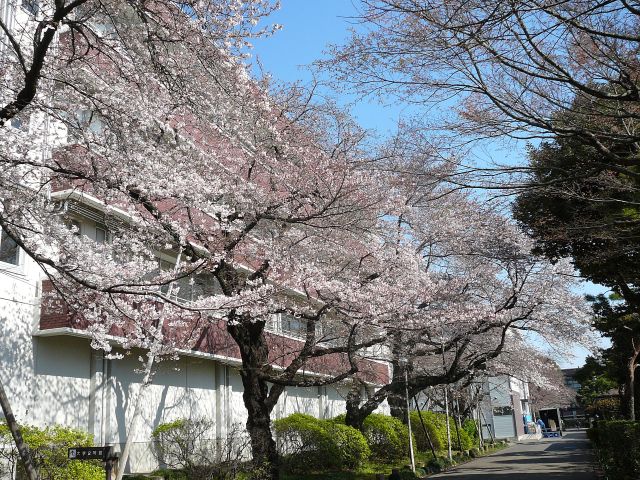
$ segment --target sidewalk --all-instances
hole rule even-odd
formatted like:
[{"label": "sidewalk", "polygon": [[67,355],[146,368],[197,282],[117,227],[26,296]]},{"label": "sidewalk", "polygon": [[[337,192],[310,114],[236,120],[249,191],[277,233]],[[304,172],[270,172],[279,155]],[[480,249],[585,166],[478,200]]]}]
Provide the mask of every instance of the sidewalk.
[{"label": "sidewalk", "polygon": [[487,480],[494,479],[535,480],[593,480],[597,478],[593,469],[593,459],[589,442],[584,431],[567,432],[563,438],[553,438],[522,442],[487,457],[483,457],[463,465],[451,471],[429,477],[436,479],[461,480]]}]

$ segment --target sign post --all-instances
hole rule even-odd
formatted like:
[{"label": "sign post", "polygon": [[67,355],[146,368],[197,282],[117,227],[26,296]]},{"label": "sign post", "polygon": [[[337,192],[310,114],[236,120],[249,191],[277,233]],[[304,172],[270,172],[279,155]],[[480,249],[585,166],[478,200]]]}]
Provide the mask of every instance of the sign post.
[{"label": "sign post", "polygon": [[101,460],[104,462],[105,474],[105,480],[111,480],[111,474],[114,462],[118,459],[118,455],[113,453],[113,447],[109,446],[103,447],[72,447],[68,449],[68,458],[71,460]]}]

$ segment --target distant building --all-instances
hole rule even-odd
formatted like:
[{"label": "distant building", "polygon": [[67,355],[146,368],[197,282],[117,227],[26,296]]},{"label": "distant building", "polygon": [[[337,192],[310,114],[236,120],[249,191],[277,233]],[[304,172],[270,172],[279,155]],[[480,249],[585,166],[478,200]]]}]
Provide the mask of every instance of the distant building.
[{"label": "distant building", "polygon": [[480,409],[479,413],[485,439],[502,439],[513,438],[520,439],[527,433],[525,427],[532,419],[529,398],[529,390],[527,382],[509,375],[488,378],[483,385],[484,393],[484,398],[480,403]]},{"label": "distant building", "polygon": [[581,387],[580,383],[576,380],[575,375],[579,369],[577,368],[572,368],[568,369],[562,369],[562,373],[564,377],[564,382],[567,387],[572,389],[577,393]]},{"label": "distant building", "polygon": [[[584,409],[576,403],[575,400],[568,405],[560,406],[561,416],[564,419],[574,419],[584,417]],[[566,387],[572,390],[577,394],[581,387],[580,383],[576,380],[575,375],[579,369],[577,368],[571,368],[567,369],[562,369],[562,373],[564,378],[564,383]]]}]

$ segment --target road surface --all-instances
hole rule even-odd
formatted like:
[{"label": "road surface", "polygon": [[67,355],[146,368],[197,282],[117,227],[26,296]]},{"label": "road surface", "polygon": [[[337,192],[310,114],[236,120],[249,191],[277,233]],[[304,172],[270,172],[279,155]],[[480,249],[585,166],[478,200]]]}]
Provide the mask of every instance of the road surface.
[{"label": "road surface", "polygon": [[429,477],[430,478],[453,480],[504,480],[508,479],[521,480],[593,480],[597,478],[594,472],[592,455],[589,442],[584,431],[567,432],[563,438],[551,438],[519,443],[489,456],[477,459],[448,472]]}]

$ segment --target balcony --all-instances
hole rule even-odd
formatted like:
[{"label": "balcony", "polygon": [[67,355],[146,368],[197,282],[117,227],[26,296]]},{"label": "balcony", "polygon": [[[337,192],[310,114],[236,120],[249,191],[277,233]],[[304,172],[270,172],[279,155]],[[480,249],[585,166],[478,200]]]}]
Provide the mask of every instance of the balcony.
[{"label": "balcony", "polygon": [[[238,365],[240,361],[240,353],[237,345],[226,330],[226,322],[221,319],[215,320],[207,319],[206,325],[175,328],[165,328],[163,333],[167,341],[176,343],[181,337],[180,351],[187,354],[201,354],[216,360]],[[42,301],[39,329],[41,334],[56,335],[74,334],[88,337],[92,335],[87,330],[90,324],[81,316],[70,312],[63,302],[56,301],[50,297],[55,293],[51,282],[44,280],[42,286],[43,295],[50,295],[49,301]],[[303,346],[303,341],[288,335],[267,331],[266,336],[269,347],[269,358],[272,365],[283,368],[288,366]],[[345,354],[330,354],[312,359],[298,373],[317,376],[334,375],[349,370],[349,363]],[[375,385],[387,384],[389,377],[388,365],[383,362],[360,358],[358,378]],[[113,327],[109,333],[113,338],[114,343],[124,336],[128,326]],[[198,321],[205,321],[201,317]],[[198,332],[194,336],[191,332]]]}]

